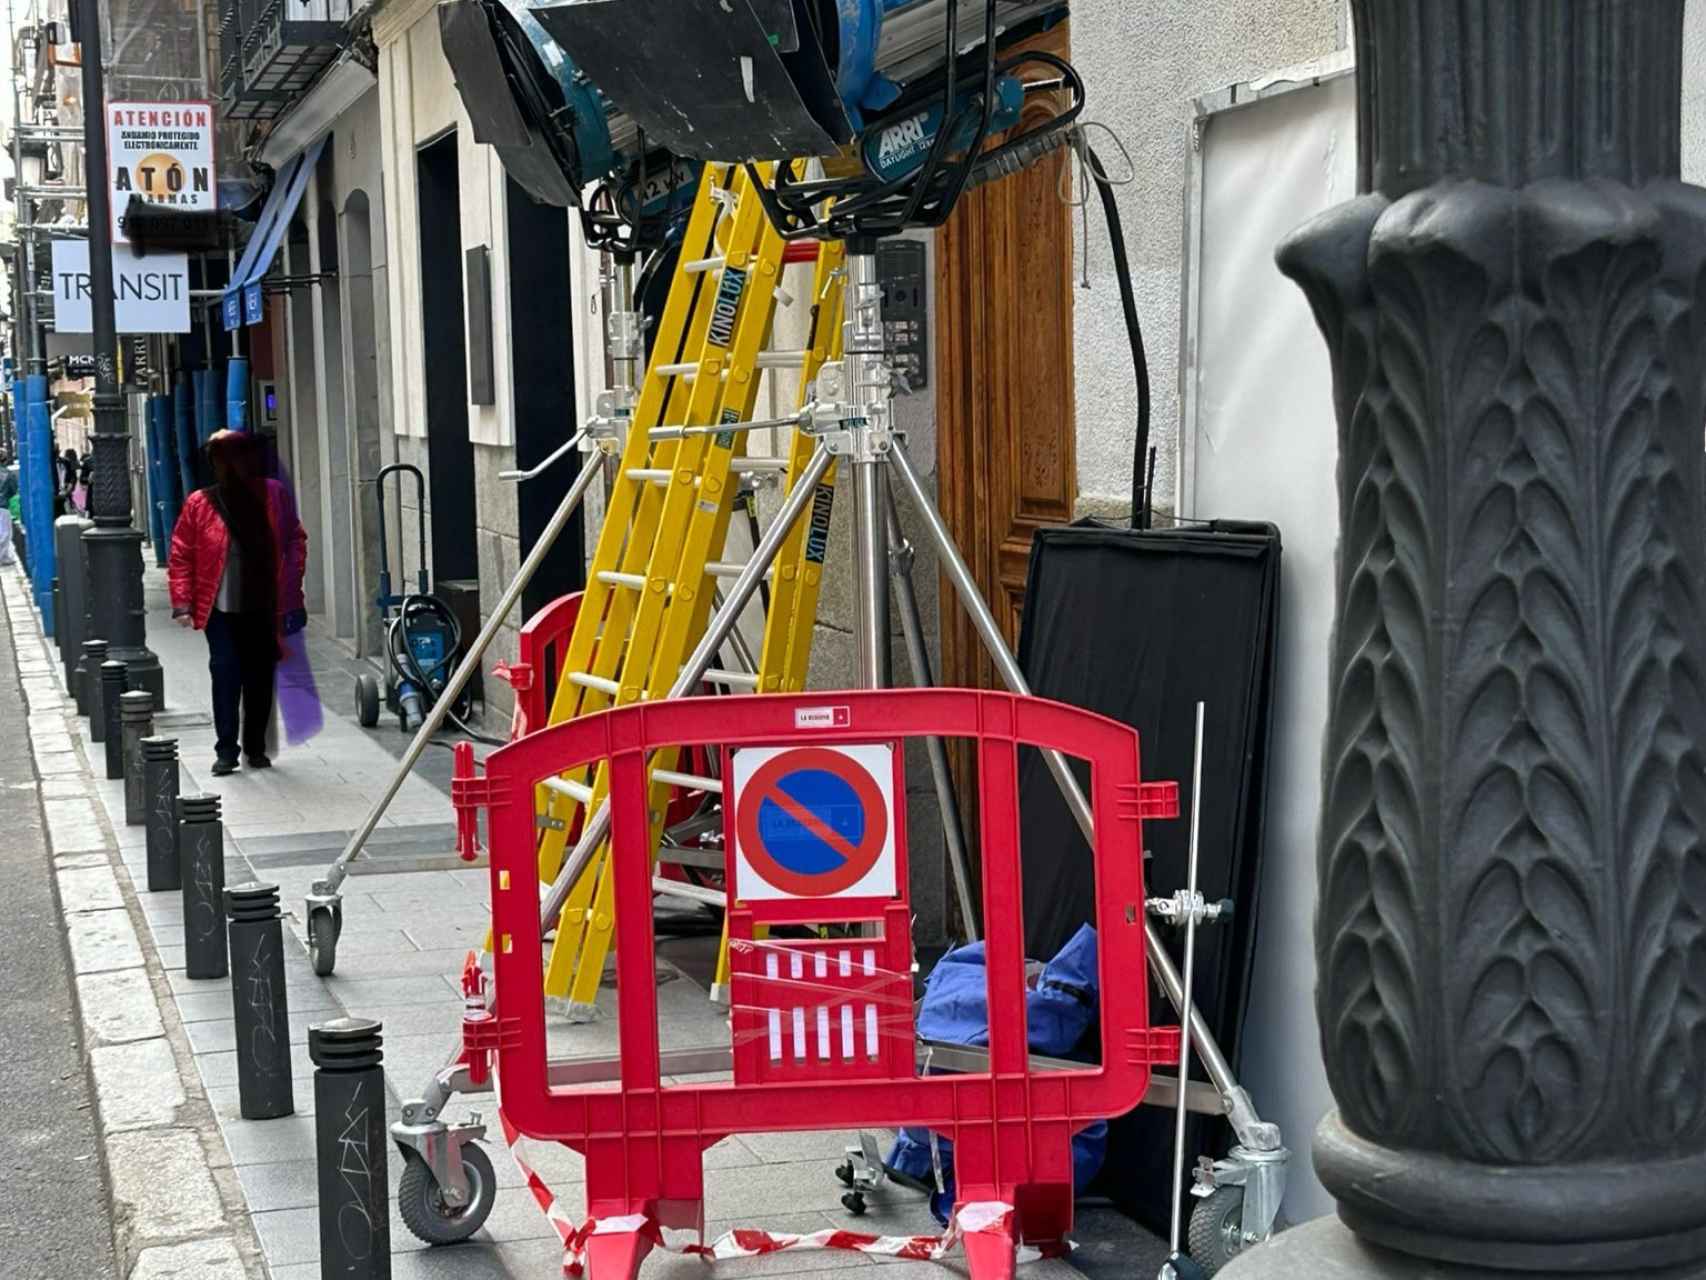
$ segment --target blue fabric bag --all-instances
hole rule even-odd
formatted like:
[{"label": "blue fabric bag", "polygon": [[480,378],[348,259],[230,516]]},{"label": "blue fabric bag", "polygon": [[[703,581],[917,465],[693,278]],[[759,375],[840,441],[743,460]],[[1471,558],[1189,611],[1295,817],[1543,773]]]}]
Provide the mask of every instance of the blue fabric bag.
[{"label": "blue fabric bag", "polygon": [[[1035,986],[1027,991],[1027,1039],[1032,1052],[1058,1057],[1072,1056],[1098,1017],[1097,935],[1092,927],[1084,924],[1043,970]],[[980,941],[948,952],[927,978],[916,1029],[921,1039],[974,1047],[988,1046],[988,1027],[984,946]],[[929,1131],[918,1127],[902,1130],[886,1162],[890,1169],[932,1187],[935,1183]],[[1107,1123],[1098,1120],[1073,1136],[1072,1147],[1075,1191],[1081,1193],[1099,1171],[1106,1155]],[[954,1201],[952,1143],[945,1138],[938,1139],[944,1190],[930,1195],[932,1214],[945,1226]]]}]

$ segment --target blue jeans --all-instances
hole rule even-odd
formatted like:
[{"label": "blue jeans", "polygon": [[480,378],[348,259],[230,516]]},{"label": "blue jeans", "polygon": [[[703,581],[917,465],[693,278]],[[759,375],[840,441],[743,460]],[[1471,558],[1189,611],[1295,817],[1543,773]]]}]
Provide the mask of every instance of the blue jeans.
[{"label": "blue jeans", "polygon": [[241,752],[251,758],[264,756],[273,702],[277,644],[272,616],[212,611],[205,630],[210,652],[210,668],[217,757],[234,763],[239,757],[239,712],[241,708]]}]

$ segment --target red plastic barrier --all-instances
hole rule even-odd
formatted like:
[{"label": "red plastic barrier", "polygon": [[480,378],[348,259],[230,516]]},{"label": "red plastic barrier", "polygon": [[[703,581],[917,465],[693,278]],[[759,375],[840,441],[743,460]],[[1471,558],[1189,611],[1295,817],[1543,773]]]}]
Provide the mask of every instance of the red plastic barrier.
[{"label": "red plastic barrier", "polygon": [[[495,974],[502,1012],[495,1030],[506,1124],[526,1136],[562,1141],[585,1154],[589,1222],[576,1237],[594,1280],[633,1276],[664,1228],[703,1229],[703,1151],[728,1134],[910,1125],[932,1128],[954,1141],[958,1187],[957,1223],[974,1280],[1011,1277],[1019,1241],[1048,1245],[1064,1238],[1072,1219],[1071,1135],[1085,1125],[1135,1107],[1148,1087],[1151,1065],[1178,1061],[1178,1030],[1150,1027],[1145,972],[1141,821],[1177,815],[1177,785],[1141,783],[1136,732],[1111,720],[1046,700],[977,691],[913,690],[684,700],[636,706],[567,722],[525,737],[487,758],[484,779],[463,783],[464,796],[489,807]],[[788,746],[887,742],[926,734],[977,740],[989,1033],[987,1073],[918,1076],[906,976],[910,966],[902,815],[894,822],[902,891],[884,903],[826,900],[734,905],[730,923],[740,962],[734,1082],[664,1087],[660,1075],[645,769],[651,751],[665,745]],[[616,897],[617,989],[621,1059],[619,1087],[552,1088],[548,1081],[532,795],[539,780],[600,759],[610,760]],[[1031,1071],[1028,1055],[1018,832],[1018,746],[1051,747],[1092,763],[1103,1065],[1068,1071]],[[822,1053],[809,1069],[750,1051],[766,1037],[739,1019],[783,1009],[798,1017],[812,989],[811,1019],[872,1007],[888,1026],[878,1055]],[[829,942],[825,961],[836,981],[818,984],[820,942],[750,942],[752,923],[781,919],[821,922],[881,919],[883,935]],[[839,976],[842,950],[860,952],[849,967],[862,970],[871,949],[871,974]]]},{"label": "red plastic barrier", "polygon": [[501,664],[493,673],[508,680],[515,692],[517,712],[511,735],[512,739],[535,731],[547,723],[551,704],[582,601],[582,593],[576,592],[558,598],[539,610],[521,628],[518,639],[518,656],[515,664]]}]

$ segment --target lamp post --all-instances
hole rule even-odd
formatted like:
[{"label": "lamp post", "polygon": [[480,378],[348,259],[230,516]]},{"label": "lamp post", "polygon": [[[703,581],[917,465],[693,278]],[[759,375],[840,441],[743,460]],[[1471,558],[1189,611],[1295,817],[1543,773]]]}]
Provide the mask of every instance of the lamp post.
[{"label": "lamp post", "polygon": [[93,403],[92,527],[82,535],[87,559],[92,634],[109,642],[109,658],[126,663],[129,688],[152,691],[158,703],[163,696],[163,675],[157,658],[146,646],[141,550],[142,534],[131,526],[130,442],[118,377],[103,62],[99,0],[74,0],[81,53],[92,323],[96,381]]},{"label": "lamp post", "polygon": [[1699,1276],[1706,1259],[1706,528],[1701,424],[1706,421],[1706,191],[1680,182],[1684,0],[1352,0],[1359,79],[1360,195],[1301,229],[1280,249],[1279,264],[1305,291],[1331,351],[1340,431],[1338,613],[1331,653],[1316,928],[1320,1040],[1337,1109],[1315,1135],[1315,1165],[1340,1212],[1238,1259],[1226,1277]]}]

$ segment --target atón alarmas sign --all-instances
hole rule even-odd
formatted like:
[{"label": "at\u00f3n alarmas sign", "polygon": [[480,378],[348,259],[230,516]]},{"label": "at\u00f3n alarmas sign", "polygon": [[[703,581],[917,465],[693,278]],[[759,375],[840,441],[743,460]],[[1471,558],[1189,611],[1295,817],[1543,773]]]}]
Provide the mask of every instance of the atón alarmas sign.
[{"label": "at\u00f3n alarmas sign", "polygon": [[217,207],[213,106],[205,102],[158,103],[113,102],[107,108],[111,203],[115,239],[125,240],[124,217],[133,197],[185,213],[214,211]]}]

